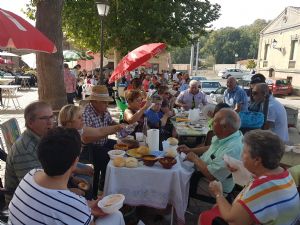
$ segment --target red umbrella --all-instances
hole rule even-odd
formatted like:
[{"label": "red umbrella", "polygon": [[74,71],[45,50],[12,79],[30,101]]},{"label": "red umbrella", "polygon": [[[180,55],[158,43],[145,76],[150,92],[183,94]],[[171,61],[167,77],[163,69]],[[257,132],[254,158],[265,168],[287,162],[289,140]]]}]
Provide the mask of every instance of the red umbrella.
[{"label": "red umbrella", "polygon": [[146,62],[140,65],[146,68],[151,68],[152,66],[152,64],[148,62]]},{"label": "red umbrella", "polygon": [[4,64],[5,60],[1,57],[0,58],[0,64]]},{"label": "red umbrella", "polygon": [[0,8],[0,47],[23,49],[50,53],[54,53],[57,51],[56,47],[47,37],[34,27],[28,22],[19,16],[9,11],[4,10]]},{"label": "red umbrella", "polygon": [[166,44],[162,43],[152,43],[150,44],[146,44],[139,47],[135,49],[126,55],[119,63],[113,72],[109,80],[109,83],[112,83],[117,80],[124,76],[125,72],[134,70],[136,68],[142,64],[146,62],[154,56],[158,54],[163,50],[166,48]]},{"label": "red umbrella", "polygon": [[7,60],[6,58],[4,63],[9,65],[13,65],[14,64],[12,60],[8,59]]}]

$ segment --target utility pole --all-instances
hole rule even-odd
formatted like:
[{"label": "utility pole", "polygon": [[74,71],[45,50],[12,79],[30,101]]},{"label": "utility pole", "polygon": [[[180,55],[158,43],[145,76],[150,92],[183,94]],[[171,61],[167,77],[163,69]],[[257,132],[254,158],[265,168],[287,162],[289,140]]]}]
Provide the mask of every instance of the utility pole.
[{"label": "utility pole", "polygon": [[198,72],[198,68],[199,56],[199,39],[197,42],[196,58],[196,69],[195,74],[196,76]]},{"label": "utility pole", "polygon": [[191,49],[190,64],[190,71],[189,75],[191,76],[193,72],[193,68],[194,54],[194,44],[191,45]]}]

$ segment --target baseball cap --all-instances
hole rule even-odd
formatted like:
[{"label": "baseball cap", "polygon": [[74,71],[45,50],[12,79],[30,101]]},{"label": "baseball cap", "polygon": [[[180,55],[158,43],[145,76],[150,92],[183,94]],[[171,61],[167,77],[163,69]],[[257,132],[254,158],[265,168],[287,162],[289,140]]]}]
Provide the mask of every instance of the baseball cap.
[{"label": "baseball cap", "polygon": [[266,78],[265,77],[265,76],[259,73],[256,74],[251,77],[251,79],[250,84],[263,83],[265,83]]}]

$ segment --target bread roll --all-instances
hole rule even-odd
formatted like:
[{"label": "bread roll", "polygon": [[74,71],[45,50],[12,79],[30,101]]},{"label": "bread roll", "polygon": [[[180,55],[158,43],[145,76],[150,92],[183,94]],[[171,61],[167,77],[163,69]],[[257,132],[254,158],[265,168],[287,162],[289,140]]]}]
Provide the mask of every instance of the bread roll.
[{"label": "bread roll", "polygon": [[144,146],[139,146],[141,147],[137,148],[137,153],[143,156],[144,155],[148,155],[150,152],[148,147]]},{"label": "bread roll", "polygon": [[177,151],[172,149],[168,149],[166,152],[165,156],[168,157],[170,157],[175,158],[177,155]]},{"label": "bread roll", "polygon": [[123,157],[117,157],[113,159],[113,165],[116,167],[124,167],[126,164],[125,158]]},{"label": "bread roll", "polygon": [[130,168],[134,168],[138,167],[138,160],[137,159],[132,157],[129,157],[125,159],[126,163],[126,167]]},{"label": "bread roll", "polygon": [[178,139],[174,138],[175,137],[171,137],[166,140],[168,141],[170,145],[178,145]]}]

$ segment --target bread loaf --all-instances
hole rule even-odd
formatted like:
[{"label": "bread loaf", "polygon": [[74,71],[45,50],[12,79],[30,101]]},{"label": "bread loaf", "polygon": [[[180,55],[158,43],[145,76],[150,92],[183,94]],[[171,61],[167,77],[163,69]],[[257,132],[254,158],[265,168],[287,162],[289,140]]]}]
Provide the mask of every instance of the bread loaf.
[{"label": "bread loaf", "polygon": [[123,157],[117,157],[113,159],[113,165],[116,167],[124,167],[126,164],[125,158]]},{"label": "bread loaf", "polygon": [[126,161],[126,167],[130,168],[134,168],[138,167],[138,160],[137,159],[132,157],[127,157],[125,161]]}]

